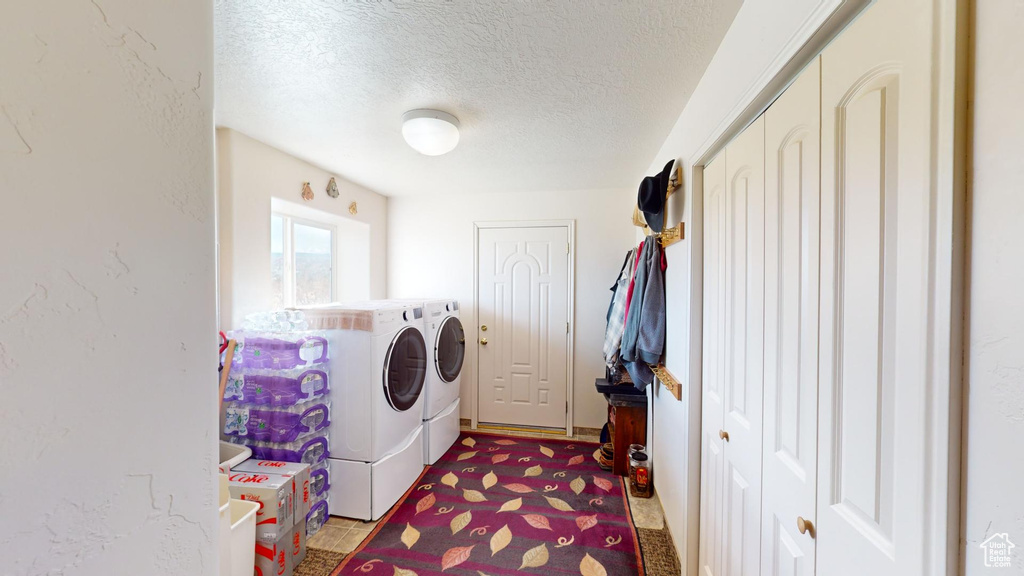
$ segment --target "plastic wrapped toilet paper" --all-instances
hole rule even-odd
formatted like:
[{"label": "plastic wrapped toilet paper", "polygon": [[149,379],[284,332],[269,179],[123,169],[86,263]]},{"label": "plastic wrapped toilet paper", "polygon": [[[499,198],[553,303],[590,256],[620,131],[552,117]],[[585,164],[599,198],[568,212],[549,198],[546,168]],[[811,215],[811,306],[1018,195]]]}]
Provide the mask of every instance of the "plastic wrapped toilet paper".
[{"label": "plastic wrapped toilet paper", "polygon": [[245,437],[255,441],[263,441],[279,443],[288,443],[311,435],[328,427],[330,423],[330,403],[313,400],[287,407],[268,407],[252,406],[238,402],[225,403],[225,423],[223,432],[225,436]]},{"label": "plastic wrapped toilet paper", "polygon": [[245,369],[232,369],[229,375],[224,396],[225,401],[235,401],[249,405],[260,406],[283,407],[293,406],[300,403],[324,397],[329,390],[329,381],[326,367],[322,369],[261,370]]}]

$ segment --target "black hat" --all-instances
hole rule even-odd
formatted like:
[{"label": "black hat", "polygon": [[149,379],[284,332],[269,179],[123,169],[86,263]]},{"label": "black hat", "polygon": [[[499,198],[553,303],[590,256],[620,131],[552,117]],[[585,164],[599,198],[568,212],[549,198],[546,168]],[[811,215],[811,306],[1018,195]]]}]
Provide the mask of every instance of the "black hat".
[{"label": "black hat", "polygon": [[646,221],[653,232],[661,232],[664,225],[664,214],[665,202],[673,165],[675,161],[673,160],[667,163],[662,172],[655,176],[645,177],[640,186],[638,193],[638,206],[643,213]]}]

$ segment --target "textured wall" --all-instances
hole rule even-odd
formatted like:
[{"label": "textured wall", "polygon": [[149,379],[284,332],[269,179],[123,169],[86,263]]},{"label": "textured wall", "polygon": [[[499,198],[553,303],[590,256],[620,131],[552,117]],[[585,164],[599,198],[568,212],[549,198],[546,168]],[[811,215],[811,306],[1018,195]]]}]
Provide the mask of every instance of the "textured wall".
[{"label": "textured wall", "polygon": [[4,575],[216,574],[217,536],[215,479],[216,337],[214,316],[212,54],[212,1],[181,2],[150,0],[4,2],[0,22],[0,190],[0,243],[4,246],[0,284],[0,570]]},{"label": "textured wall", "polygon": [[[663,140],[699,79],[741,2],[737,0],[619,0],[555,1],[397,0],[366,2],[327,0],[220,0],[216,1],[218,122],[390,196],[550,190],[579,190],[636,187],[635,177]],[[407,110],[432,106],[457,115],[462,125],[462,141],[456,150],[442,158],[422,157],[402,141],[400,117]]]},{"label": "textured wall", "polygon": [[1018,61],[1024,50],[1024,3],[1019,0],[983,0],[976,2],[973,35],[974,57],[973,86],[969,93],[972,114],[968,230],[968,268],[965,430],[963,493],[966,509],[963,517],[964,561],[967,576],[1000,571],[985,569],[980,544],[995,533],[1007,533],[1016,546],[1013,567],[1000,573],[1024,575],[1024,491],[1020,490],[1024,469],[1021,447],[1024,442],[1024,301],[1020,296],[1024,280],[1024,243],[1021,236],[1021,224],[1024,220],[1024,164],[1020,161],[1024,146],[1024,115],[1019,104],[1024,89],[1024,70]]},{"label": "textured wall", "polygon": [[[575,297],[574,422],[576,426],[601,427],[606,419],[606,401],[594,391],[593,380],[604,375],[602,350],[607,309],[611,295],[609,288],[614,282],[626,252],[632,246],[631,203],[621,190],[578,192],[470,195],[434,199],[418,198],[391,198],[388,206],[389,222],[388,295],[395,298],[448,297],[458,299],[461,306],[461,319],[467,330],[467,338],[474,338],[477,323],[474,317],[474,246],[473,223],[477,221],[576,219]],[[476,346],[469,346],[461,380],[462,417],[470,418],[472,391],[476,385]]]},{"label": "textured wall", "polygon": [[[333,174],[233,130],[220,128],[217,132],[220,273],[221,329],[238,328],[246,314],[271,309],[270,219],[272,198],[277,198],[322,212],[364,223],[370,226],[370,298],[384,298],[386,294],[387,222],[388,198],[336,176],[340,197],[331,199],[324,190]],[[307,202],[301,199],[301,183],[309,181],[315,198]],[[352,201],[357,202],[359,214],[352,216],[347,209]]]}]

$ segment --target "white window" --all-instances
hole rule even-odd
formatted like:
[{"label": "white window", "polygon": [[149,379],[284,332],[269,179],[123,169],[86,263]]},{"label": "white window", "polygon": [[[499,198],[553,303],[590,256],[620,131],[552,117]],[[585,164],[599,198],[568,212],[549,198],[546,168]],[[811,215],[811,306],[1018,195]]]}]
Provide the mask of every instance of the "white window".
[{"label": "white window", "polygon": [[275,212],[271,215],[271,285],[272,309],[295,306],[325,304],[337,300],[335,273],[337,263],[337,247],[338,231],[336,226]]}]

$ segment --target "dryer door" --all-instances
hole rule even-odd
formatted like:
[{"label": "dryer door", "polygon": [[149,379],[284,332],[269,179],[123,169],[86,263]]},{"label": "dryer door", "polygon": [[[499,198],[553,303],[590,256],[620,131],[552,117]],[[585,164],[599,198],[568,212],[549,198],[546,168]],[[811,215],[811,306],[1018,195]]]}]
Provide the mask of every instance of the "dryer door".
[{"label": "dryer door", "polygon": [[383,377],[385,395],[392,408],[400,412],[408,410],[415,404],[423,389],[427,362],[427,354],[424,340],[420,331],[414,328],[406,327],[400,331],[390,345],[387,352]]},{"label": "dryer door", "polygon": [[465,336],[463,326],[458,318],[449,316],[442,323],[437,334],[434,353],[436,369],[441,379],[446,382],[453,382],[459,375],[463,365],[465,354]]}]

